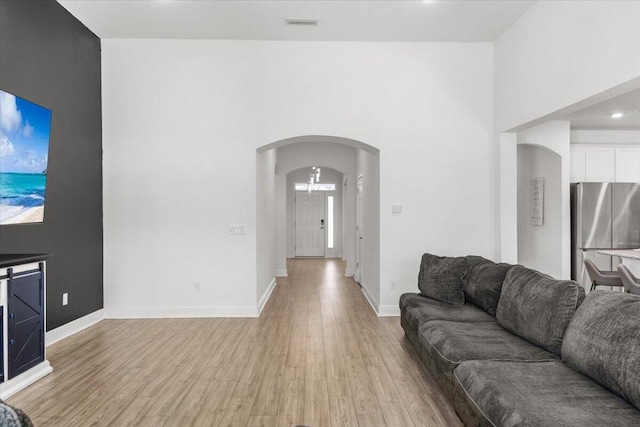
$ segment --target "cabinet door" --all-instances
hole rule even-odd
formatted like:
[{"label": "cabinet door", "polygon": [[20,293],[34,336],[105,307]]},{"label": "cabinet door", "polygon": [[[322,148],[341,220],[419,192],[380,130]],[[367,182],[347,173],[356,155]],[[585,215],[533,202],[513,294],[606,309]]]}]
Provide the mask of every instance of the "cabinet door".
[{"label": "cabinet door", "polygon": [[625,182],[640,183],[640,148],[615,148],[615,182]]},{"label": "cabinet door", "polygon": [[586,157],[586,151],[584,147],[579,148],[570,148],[570,182],[575,183],[582,182],[586,182]]},{"label": "cabinet door", "polygon": [[4,371],[4,326],[3,328],[4,322],[4,307],[0,307],[0,382],[4,382],[5,378]]},{"label": "cabinet door", "polygon": [[44,361],[44,315],[43,274],[42,269],[14,275],[10,273],[8,283],[8,298],[7,302],[8,312],[8,380],[22,373]]},{"label": "cabinet door", "polygon": [[586,182],[613,182],[615,177],[614,168],[615,170],[615,149],[611,148],[586,148],[586,160],[585,164],[586,174]]}]

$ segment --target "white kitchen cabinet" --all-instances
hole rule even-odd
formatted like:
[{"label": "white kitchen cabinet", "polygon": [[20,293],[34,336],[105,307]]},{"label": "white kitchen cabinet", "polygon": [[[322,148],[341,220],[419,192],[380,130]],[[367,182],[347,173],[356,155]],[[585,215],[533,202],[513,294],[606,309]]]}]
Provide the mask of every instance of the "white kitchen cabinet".
[{"label": "white kitchen cabinet", "polygon": [[570,182],[574,183],[581,182],[633,182],[640,183],[640,145],[600,145],[572,144],[570,151]]},{"label": "white kitchen cabinet", "polygon": [[631,182],[640,183],[640,148],[633,147],[625,148],[615,148],[615,182]]},{"label": "white kitchen cabinet", "polygon": [[587,147],[585,150],[585,182],[613,182],[615,178],[615,149],[606,147]]},{"label": "white kitchen cabinet", "polygon": [[585,182],[586,180],[586,147],[572,147],[570,150],[570,183]]}]

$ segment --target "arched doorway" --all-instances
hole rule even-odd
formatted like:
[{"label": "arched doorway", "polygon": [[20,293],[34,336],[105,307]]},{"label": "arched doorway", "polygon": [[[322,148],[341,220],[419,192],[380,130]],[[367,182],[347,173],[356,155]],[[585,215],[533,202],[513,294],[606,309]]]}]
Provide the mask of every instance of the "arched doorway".
[{"label": "arched doorway", "polygon": [[[275,283],[275,276],[286,276],[286,258],[292,254],[287,245],[287,190],[287,174],[300,169],[321,166],[343,173],[343,202],[342,245],[340,256],[346,261],[346,275],[354,276],[357,260],[370,266],[359,280],[365,294],[372,304],[377,306],[380,297],[379,274],[380,241],[379,226],[380,217],[379,204],[379,150],[364,143],[343,137],[311,135],[285,139],[257,148],[257,204],[256,245],[258,296],[259,308],[263,307]],[[361,174],[365,177],[367,185],[362,194],[362,222],[359,226],[363,231],[361,253],[357,254],[356,235],[356,180]]]},{"label": "arched doorway", "polygon": [[563,208],[565,201],[563,197],[562,167],[561,156],[556,152],[543,146],[530,144],[517,144],[517,157],[518,177],[517,181],[518,195],[517,199],[518,219],[518,263],[525,265],[555,277],[563,277],[563,263],[565,257],[563,253]]}]

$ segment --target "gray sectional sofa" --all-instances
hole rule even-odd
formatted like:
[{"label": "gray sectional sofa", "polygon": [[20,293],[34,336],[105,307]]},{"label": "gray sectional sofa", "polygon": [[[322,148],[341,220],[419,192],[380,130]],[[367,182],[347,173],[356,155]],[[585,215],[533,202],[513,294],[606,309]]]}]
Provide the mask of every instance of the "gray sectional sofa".
[{"label": "gray sectional sofa", "polygon": [[573,281],[559,280],[519,265],[500,264],[475,256],[453,258],[424,254],[418,279],[419,293],[403,294],[400,299],[401,325],[426,368],[431,372],[454,405],[459,416],[466,426],[640,426],[640,296],[607,291],[594,291],[585,298],[584,290]]},{"label": "gray sectional sofa", "polygon": [[4,402],[5,401],[0,400],[0,426],[5,427],[34,427],[30,419],[24,412],[19,409],[9,405]]}]

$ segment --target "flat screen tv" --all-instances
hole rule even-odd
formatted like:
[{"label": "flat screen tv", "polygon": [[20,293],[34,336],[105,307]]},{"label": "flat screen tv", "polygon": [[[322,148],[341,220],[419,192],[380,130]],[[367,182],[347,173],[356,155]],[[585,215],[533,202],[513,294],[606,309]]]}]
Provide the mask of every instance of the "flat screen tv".
[{"label": "flat screen tv", "polygon": [[47,179],[47,169],[51,122],[51,110],[7,92],[0,90],[0,225],[13,224],[36,223],[43,222]]}]

